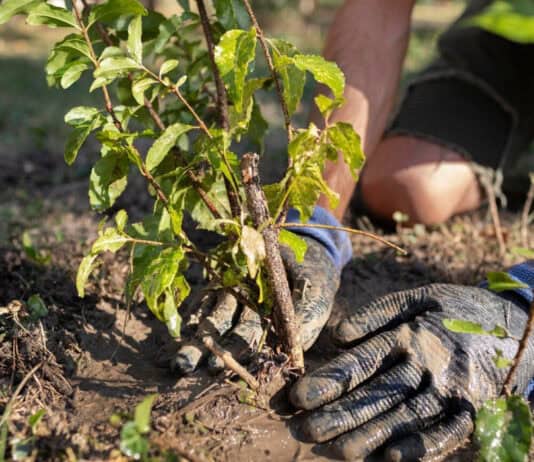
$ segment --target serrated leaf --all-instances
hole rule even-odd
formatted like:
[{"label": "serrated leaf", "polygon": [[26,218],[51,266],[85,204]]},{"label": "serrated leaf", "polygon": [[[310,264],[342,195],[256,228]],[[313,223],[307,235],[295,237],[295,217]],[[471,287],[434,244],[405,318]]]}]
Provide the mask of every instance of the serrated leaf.
[{"label": "serrated leaf", "polygon": [[529,286],[523,283],[519,282],[513,278],[506,272],[489,272],[487,275],[488,289],[497,293],[510,290],[518,289],[529,288]]},{"label": "serrated leaf", "polygon": [[46,25],[49,27],[71,27],[79,29],[79,27],[73,14],[71,11],[55,6],[43,2],[31,9],[27,18],[27,23],[31,25]]},{"label": "serrated leaf", "polygon": [[146,166],[149,171],[153,171],[163,160],[167,154],[175,145],[179,137],[196,127],[193,126],[179,123],[175,123],[175,124],[168,126],[148,151],[146,159]]},{"label": "serrated leaf", "polygon": [[130,55],[136,62],[141,63],[143,58],[142,30],[142,16],[138,15],[133,18],[130,23],[128,27],[128,38],[127,45],[128,51]]},{"label": "serrated leaf", "polygon": [[447,319],[442,320],[444,326],[449,330],[456,333],[468,334],[481,335],[488,335],[500,338],[507,338],[509,335],[505,328],[501,326],[495,326],[493,329],[489,330],[484,329],[481,324],[474,322],[465,320],[457,319]]},{"label": "serrated leaf", "polygon": [[283,96],[288,109],[289,115],[292,115],[296,110],[303,96],[306,79],[306,72],[298,68],[294,63],[292,57],[298,53],[295,47],[288,42],[281,40],[273,39],[269,41],[272,48],[274,65],[282,80],[283,86]]},{"label": "serrated leaf", "polygon": [[334,63],[326,60],[322,57],[317,55],[297,55],[293,57],[294,64],[301,70],[310,72],[316,81],[329,87],[333,94],[335,99],[339,99],[343,97],[345,82],[345,78],[339,67]]},{"label": "serrated leaf", "polygon": [[144,94],[147,89],[151,86],[157,83],[153,78],[147,77],[146,78],[142,78],[135,80],[132,84],[131,90],[133,98],[135,99],[138,104],[143,105],[145,98]]},{"label": "serrated leaf", "polygon": [[365,160],[365,157],[361,147],[361,141],[359,136],[355,131],[351,124],[344,122],[338,122],[334,125],[328,127],[327,132],[328,139],[334,148],[342,153],[345,163],[349,166],[351,174],[356,181],[358,178],[359,172],[362,167]]},{"label": "serrated leaf", "polygon": [[103,59],[100,63],[99,68],[95,70],[94,75],[95,79],[101,79],[112,80],[119,77],[125,77],[128,73],[140,68],[140,64],[128,57],[111,57]]},{"label": "serrated leaf", "polygon": [[290,248],[293,252],[297,263],[303,263],[304,259],[307,249],[307,245],[306,241],[302,237],[295,233],[285,229],[281,229],[279,235],[279,240],[280,244],[284,245]]},{"label": "serrated leaf", "polygon": [[14,16],[20,14],[25,13],[32,9],[33,7],[43,3],[43,0],[6,0],[0,4],[0,25],[5,23],[9,20]]},{"label": "serrated leaf", "polygon": [[102,211],[111,207],[126,188],[129,169],[129,163],[127,157],[121,153],[112,151],[97,161],[92,168],[89,181],[89,199],[92,208],[98,211]]},{"label": "serrated leaf", "polygon": [[132,15],[133,16],[143,16],[147,14],[147,11],[143,5],[137,0],[108,0],[107,2],[93,7],[91,10],[87,27],[91,27],[95,22],[100,21],[108,22],[116,19],[122,16]]},{"label": "serrated leaf", "polygon": [[228,88],[228,92],[238,112],[243,112],[243,97],[245,81],[249,71],[249,65],[254,61],[256,46],[256,32],[253,27],[249,31],[239,30],[230,30],[223,35],[219,43],[215,49],[215,59],[222,77]]},{"label": "serrated leaf", "polygon": [[64,118],[65,123],[74,127],[81,125],[90,125],[93,121],[100,113],[99,109],[94,107],[82,106],[77,106],[68,111]]},{"label": "serrated leaf", "polygon": [[515,395],[508,397],[502,397],[487,401],[477,413],[475,436],[480,449],[479,456],[482,461],[516,462],[527,461],[533,433],[532,418],[528,403],[520,396]]},{"label": "serrated leaf", "polygon": [[77,292],[79,297],[83,298],[85,294],[85,286],[89,277],[93,270],[95,266],[95,261],[99,255],[95,254],[89,254],[83,258],[78,268],[76,279],[76,284]]},{"label": "serrated leaf", "polygon": [[91,253],[96,254],[106,251],[109,251],[114,253],[123,247],[126,243],[130,242],[130,238],[118,232],[116,228],[108,227],[104,231],[95,241],[92,246]]},{"label": "serrated leaf", "polygon": [[139,433],[144,434],[148,433],[150,430],[151,413],[153,404],[158,395],[157,394],[153,394],[144,398],[143,401],[136,406],[134,416],[134,421],[139,432]]},{"label": "serrated leaf", "polygon": [[176,59],[171,59],[164,62],[161,67],[159,73],[160,78],[164,75],[176,68],[179,64],[179,61]]},{"label": "serrated leaf", "polygon": [[248,270],[251,278],[255,279],[261,264],[265,258],[266,255],[265,250],[265,243],[262,235],[254,228],[247,226],[243,226],[240,239],[240,247],[246,258]]},{"label": "serrated leaf", "polygon": [[466,25],[477,26],[487,31],[515,42],[526,44],[534,43],[534,5],[531,0],[518,0],[510,1],[498,0],[493,2],[481,13],[465,21]]}]

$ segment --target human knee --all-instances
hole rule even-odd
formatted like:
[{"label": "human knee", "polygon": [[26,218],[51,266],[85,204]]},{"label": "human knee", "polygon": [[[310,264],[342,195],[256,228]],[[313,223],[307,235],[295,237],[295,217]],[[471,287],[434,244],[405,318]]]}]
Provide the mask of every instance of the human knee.
[{"label": "human knee", "polygon": [[409,215],[411,223],[435,224],[444,222],[454,214],[476,206],[479,200],[466,193],[472,190],[477,190],[476,179],[468,163],[457,154],[439,146],[420,140],[404,137],[397,137],[383,142],[371,157],[362,176],[361,189],[364,201],[371,213],[386,219],[391,219],[394,212],[399,211]]}]

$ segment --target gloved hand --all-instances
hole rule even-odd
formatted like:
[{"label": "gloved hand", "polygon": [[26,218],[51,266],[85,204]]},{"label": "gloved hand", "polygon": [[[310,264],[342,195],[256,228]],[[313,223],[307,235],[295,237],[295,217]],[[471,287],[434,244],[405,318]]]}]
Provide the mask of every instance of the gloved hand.
[{"label": "gloved hand", "polygon": [[[304,261],[300,264],[296,262],[293,252],[282,246],[282,255],[291,285],[302,345],[305,350],[311,347],[329,318],[339,284],[340,272],[336,267],[325,246],[313,238],[304,237],[308,246]],[[243,307],[240,312],[237,301],[230,294],[223,294],[219,298],[211,314],[201,321],[196,334],[197,338],[185,343],[172,361],[171,368],[182,374],[193,372],[209,353],[199,340],[205,335],[213,336],[217,341],[221,336],[220,345],[230,352],[239,362],[246,362],[254,352],[262,334],[261,321],[259,315],[249,308]],[[215,373],[223,368],[220,358],[210,355],[208,361],[208,368]]]},{"label": "gloved hand", "polygon": [[[508,369],[498,369],[493,360],[496,349],[501,349],[505,358],[514,358],[527,318],[526,307],[512,302],[485,289],[445,284],[436,284],[409,291],[393,293],[356,310],[334,328],[334,338],[342,344],[360,342],[326,365],[303,377],[292,388],[289,399],[299,408],[313,411],[301,422],[300,429],[303,436],[316,442],[323,442],[334,439],[331,450],[340,458],[354,460],[366,457],[382,445],[386,447],[382,460],[398,461],[439,460],[462,444],[473,431],[473,417],[484,401],[499,395]],[[494,337],[455,333],[445,328],[442,322],[445,318],[461,319],[480,323],[488,330],[499,324],[508,331],[510,338],[500,339]],[[523,391],[534,372],[534,339],[530,339],[528,349],[516,375],[517,391]]]}]

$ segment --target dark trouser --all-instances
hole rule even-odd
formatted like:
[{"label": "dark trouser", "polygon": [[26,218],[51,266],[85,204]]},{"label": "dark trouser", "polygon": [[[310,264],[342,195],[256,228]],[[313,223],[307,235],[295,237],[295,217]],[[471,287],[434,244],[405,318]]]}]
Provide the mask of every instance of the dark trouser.
[{"label": "dark trouser", "polygon": [[525,45],[514,43],[480,29],[465,25],[465,19],[482,10],[492,2],[488,0],[473,0],[459,20],[441,36],[438,44],[439,58],[416,77],[409,86],[386,136],[403,134],[422,138],[448,147],[462,154],[475,163],[496,170],[506,170],[526,148],[534,137],[534,45]]}]

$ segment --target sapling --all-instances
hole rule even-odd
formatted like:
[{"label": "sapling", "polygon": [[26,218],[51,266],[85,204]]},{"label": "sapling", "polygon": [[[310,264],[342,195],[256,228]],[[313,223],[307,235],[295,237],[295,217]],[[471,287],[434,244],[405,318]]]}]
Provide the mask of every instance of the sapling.
[{"label": "sapling", "polygon": [[[185,274],[191,260],[202,264],[211,290],[228,291],[240,301],[272,320],[279,338],[294,368],[303,369],[303,358],[289,288],[279,252],[279,245],[289,246],[300,260],[306,251],[306,241],[283,226],[288,207],[297,209],[303,223],[308,220],[321,193],[336,207],[338,195],[328,187],[322,176],[326,160],[337,161],[340,155],[348,165],[356,180],[364,159],[359,138],[349,123],[329,123],[332,112],[343,104],[344,77],[338,66],[318,56],[302,54],[287,41],[265,37],[248,0],[216,0],[212,2],[179,0],[179,12],[169,17],[147,9],[137,0],[110,0],[96,4],[67,0],[64,7],[41,0],[5,0],[0,6],[0,25],[16,15],[24,15],[28,24],[63,28],[66,34],[50,51],[45,68],[49,85],[67,89],[85,76],[80,85],[89,82],[88,91],[102,93],[101,107],[78,106],[68,111],[64,120],[72,129],[65,146],[65,161],[71,166],[90,134],[100,143],[100,157],[93,166],[89,180],[89,203],[96,212],[108,212],[124,191],[131,175],[141,174],[153,199],[152,212],[138,222],[130,222],[126,210],[117,211],[112,224],[103,228],[79,267],[76,280],[77,291],[83,298],[86,284],[103,252],[129,252],[129,274],[124,292],[129,302],[139,291],[155,316],[165,323],[172,336],[179,336],[181,324],[179,307],[191,291]],[[280,182],[261,185],[256,166],[267,156],[262,152],[268,124],[255,97],[259,91],[275,91],[281,108],[288,141],[288,165]],[[291,124],[303,96],[307,73],[329,90],[314,100],[325,121],[322,130],[311,123],[303,129]],[[183,226],[184,215],[191,216],[199,229],[214,231],[224,237],[220,244],[205,252],[193,242]],[[241,162],[235,152],[239,143],[252,147],[262,154],[246,154]]]}]

